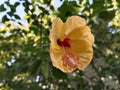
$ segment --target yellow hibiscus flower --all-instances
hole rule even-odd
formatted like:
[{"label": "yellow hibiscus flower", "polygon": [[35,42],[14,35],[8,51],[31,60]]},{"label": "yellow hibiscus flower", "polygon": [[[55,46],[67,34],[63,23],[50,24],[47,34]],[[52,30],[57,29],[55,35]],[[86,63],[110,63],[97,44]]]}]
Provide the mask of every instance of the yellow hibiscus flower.
[{"label": "yellow hibiscus flower", "polygon": [[81,70],[85,68],[91,61],[93,56],[93,50],[92,46],[94,42],[94,37],[91,32],[90,28],[86,25],[86,20],[78,16],[70,16],[64,24],[59,17],[53,20],[52,26],[52,30],[50,30],[50,33],[49,38],[51,42],[50,45],[50,55],[52,62],[53,66],[54,66],[64,72],[71,72],[76,69],[80,69]]}]

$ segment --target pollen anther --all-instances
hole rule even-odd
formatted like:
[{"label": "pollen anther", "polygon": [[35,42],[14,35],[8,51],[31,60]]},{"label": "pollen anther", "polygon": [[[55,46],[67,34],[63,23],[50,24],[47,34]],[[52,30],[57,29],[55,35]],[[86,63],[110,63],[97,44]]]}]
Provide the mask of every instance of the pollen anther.
[{"label": "pollen anther", "polygon": [[79,62],[79,57],[75,54],[72,52],[69,51],[65,53],[62,58],[63,62],[63,66],[66,68],[70,69],[74,69],[78,67],[77,66]]}]

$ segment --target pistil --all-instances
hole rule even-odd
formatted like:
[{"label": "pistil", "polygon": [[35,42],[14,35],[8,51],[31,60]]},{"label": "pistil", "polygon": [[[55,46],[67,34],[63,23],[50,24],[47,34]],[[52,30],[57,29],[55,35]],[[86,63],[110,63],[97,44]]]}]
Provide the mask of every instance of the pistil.
[{"label": "pistil", "polygon": [[70,39],[69,38],[65,38],[62,42],[60,39],[57,39],[57,44],[62,47],[66,47],[70,48],[71,47],[69,43]]}]

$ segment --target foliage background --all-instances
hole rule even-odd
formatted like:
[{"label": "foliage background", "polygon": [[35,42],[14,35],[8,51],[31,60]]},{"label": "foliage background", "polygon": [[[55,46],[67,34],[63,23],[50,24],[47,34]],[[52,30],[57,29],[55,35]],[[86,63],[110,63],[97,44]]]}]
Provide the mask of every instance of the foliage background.
[{"label": "foliage background", "polygon": [[[56,0],[57,2],[62,3],[59,7],[55,7],[55,3],[53,3],[54,0],[18,0],[14,3],[11,3],[11,0],[3,0],[3,3],[0,4],[0,15],[2,15],[0,22],[0,90],[120,90],[120,8],[120,0]],[[50,43],[48,38],[49,32],[51,28],[51,21],[56,17],[60,17],[64,22],[69,16],[78,15],[85,18],[87,20],[87,24],[90,26],[95,37],[95,42],[93,46],[94,50],[94,56],[93,60],[89,66],[82,71],[78,70],[71,73],[64,73],[52,66],[50,59],[49,52],[49,43]],[[19,11],[17,12],[16,10],[21,4],[23,8],[25,15],[22,17],[20,17],[22,13]],[[24,17],[24,21],[23,20]]]}]

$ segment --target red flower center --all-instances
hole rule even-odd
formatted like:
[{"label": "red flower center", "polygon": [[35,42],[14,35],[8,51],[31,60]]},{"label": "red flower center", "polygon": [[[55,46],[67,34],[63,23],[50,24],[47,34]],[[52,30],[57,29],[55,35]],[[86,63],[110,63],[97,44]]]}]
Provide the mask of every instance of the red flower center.
[{"label": "red flower center", "polygon": [[59,40],[61,39],[57,39],[57,44],[62,47],[63,45],[63,47],[67,47],[70,48],[71,47],[69,43],[70,38],[69,40],[69,38],[66,38],[62,41]]}]

